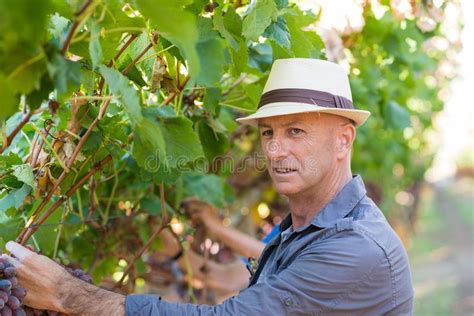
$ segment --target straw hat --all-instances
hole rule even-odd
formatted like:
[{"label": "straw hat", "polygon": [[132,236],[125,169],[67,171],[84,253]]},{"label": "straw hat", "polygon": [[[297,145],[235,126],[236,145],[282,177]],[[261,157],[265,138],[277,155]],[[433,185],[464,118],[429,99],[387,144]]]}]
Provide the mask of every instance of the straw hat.
[{"label": "straw hat", "polygon": [[256,112],[249,116],[236,119],[240,124],[257,125],[258,119],[262,118],[300,113],[315,112],[332,114],[342,116],[354,121],[356,126],[362,125],[371,114],[367,111],[355,109],[352,103],[352,97],[348,77],[344,69],[336,63],[315,59],[291,58],[276,60],[272,67]]}]

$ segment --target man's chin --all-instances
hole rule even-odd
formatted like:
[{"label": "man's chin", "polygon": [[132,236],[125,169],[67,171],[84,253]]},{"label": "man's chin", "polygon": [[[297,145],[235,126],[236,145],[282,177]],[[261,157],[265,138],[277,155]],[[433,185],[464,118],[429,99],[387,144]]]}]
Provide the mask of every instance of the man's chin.
[{"label": "man's chin", "polygon": [[275,184],[275,189],[279,194],[287,196],[290,196],[298,193],[300,190],[298,187],[293,184],[289,183],[278,183],[280,184]]}]

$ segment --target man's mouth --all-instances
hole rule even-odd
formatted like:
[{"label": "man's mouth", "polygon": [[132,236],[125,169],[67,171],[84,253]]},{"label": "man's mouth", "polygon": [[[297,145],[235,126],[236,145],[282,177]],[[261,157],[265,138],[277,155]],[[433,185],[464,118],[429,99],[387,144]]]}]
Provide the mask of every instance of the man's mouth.
[{"label": "man's mouth", "polygon": [[274,167],[273,169],[276,174],[286,174],[291,173],[297,171],[296,169],[292,168],[286,168]]}]

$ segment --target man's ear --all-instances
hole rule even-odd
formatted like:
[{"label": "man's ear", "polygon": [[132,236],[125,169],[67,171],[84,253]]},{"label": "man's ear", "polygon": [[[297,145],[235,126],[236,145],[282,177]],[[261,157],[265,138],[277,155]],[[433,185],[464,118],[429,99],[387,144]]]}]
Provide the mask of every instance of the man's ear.
[{"label": "man's ear", "polygon": [[356,135],[356,131],[355,126],[350,122],[348,122],[340,126],[340,128],[338,132],[337,143],[337,158],[339,159],[343,159],[351,151],[354,140]]}]

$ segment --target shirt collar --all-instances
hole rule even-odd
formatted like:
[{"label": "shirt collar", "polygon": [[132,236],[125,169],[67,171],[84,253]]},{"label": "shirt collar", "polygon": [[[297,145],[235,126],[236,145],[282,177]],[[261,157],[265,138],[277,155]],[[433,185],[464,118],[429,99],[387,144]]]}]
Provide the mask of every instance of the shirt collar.
[{"label": "shirt collar", "polygon": [[[308,225],[313,225],[321,228],[325,228],[334,225],[336,221],[343,218],[352,211],[357,204],[366,194],[366,190],[362,178],[358,175],[356,175],[347,183],[337,195],[316,214],[309,224],[297,230],[297,231],[301,231],[308,227]],[[289,214],[282,222],[280,225],[280,230],[281,232],[287,229],[292,225],[291,214]]]}]

